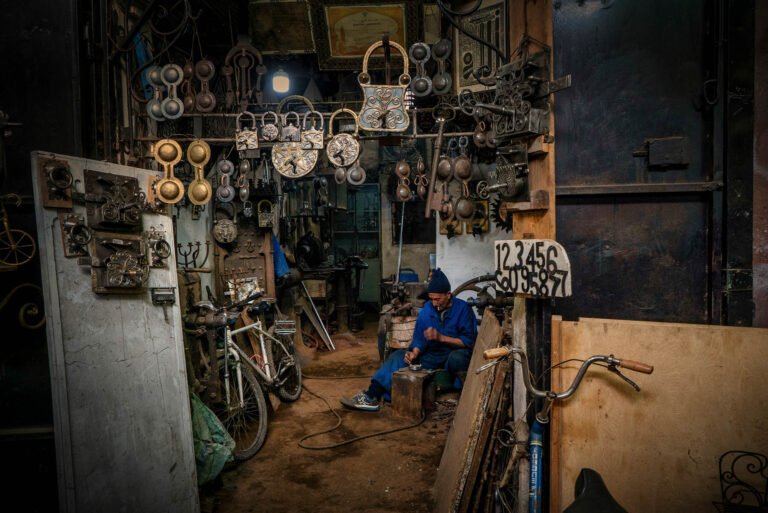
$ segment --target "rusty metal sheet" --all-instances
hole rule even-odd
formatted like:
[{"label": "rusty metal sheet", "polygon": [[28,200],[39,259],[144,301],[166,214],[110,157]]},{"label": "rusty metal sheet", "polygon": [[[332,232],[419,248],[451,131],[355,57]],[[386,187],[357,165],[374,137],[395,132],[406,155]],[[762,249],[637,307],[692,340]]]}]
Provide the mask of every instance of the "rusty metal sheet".
[{"label": "rusty metal sheet", "polygon": [[694,197],[676,197],[662,202],[652,198],[625,200],[609,200],[599,203],[559,204],[557,212],[558,240],[565,248],[571,261],[573,284],[573,297],[556,301],[555,311],[568,319],[582,316],[678,322],[705,323],[709,321],[708,302],[708,210],[706,202]]}]

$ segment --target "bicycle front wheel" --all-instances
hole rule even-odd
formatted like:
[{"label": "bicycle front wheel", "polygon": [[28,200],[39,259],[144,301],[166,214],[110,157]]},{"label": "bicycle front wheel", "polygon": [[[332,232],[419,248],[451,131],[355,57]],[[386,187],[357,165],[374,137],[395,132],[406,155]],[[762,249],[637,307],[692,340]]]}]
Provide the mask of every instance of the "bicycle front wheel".
[{"label": "bicycle front wheel", "polygon": [[[229,370],[229,392],[230,404],[226,404],[226,393],[222,394],[223,402],[214,410],[235,442],[233,453],[234,458],[239,461],[248,459],[255,455],[263,445],[266,437],[268,418],[266,398],[260,384],[251,370],[245,366],[242,366],[242,385],[243,391],[242,406],[239,399],[239,389],[234,368],[231,364]],[[223,392],[224,384],[224,363],[222,359],[219,363],[219,375]]]},{"label": "bicycle front wheel", "polygon": [[278,335],[276,338],[283,344],[271,343],[271,347],[273,360],[276,371],[276,392],[279,398],[284,402],[291,402],[295,401],[300,397],[302,389],[302,378],[300,362],[294,345],[290,336],[284,335]]}]

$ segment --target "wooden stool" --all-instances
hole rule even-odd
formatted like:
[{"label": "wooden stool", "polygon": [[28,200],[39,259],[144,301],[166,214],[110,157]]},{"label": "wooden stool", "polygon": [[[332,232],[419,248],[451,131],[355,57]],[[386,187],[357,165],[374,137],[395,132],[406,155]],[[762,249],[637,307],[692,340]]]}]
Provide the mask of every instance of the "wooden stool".
[{"label": "wooden stool", "polygon": [[394,415],[415,420],[422,419],[422,409],[428,411],[434,411],[436,390],[435,384],[432,378],[435,372],[434,370],[411,370],[407,367],[395,372],[392,377],[391,402]]}]

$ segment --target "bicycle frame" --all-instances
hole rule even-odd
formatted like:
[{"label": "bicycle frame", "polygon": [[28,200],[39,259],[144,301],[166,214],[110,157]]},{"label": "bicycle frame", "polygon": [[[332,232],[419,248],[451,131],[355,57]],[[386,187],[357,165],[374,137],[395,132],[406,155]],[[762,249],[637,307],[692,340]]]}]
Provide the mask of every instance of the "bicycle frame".
[{"label": "bicycle frame", "polygon": [[542,407],[536,414],[531,429],[528,442],[530,463],[528,513],[541,513],[542,507],[542,484],[544,449],[543,439],[544,425],[548,423],[550,410],[555,400],[565,400],[573,395],[585,376],[588,369],[592,364],[603,363],[611,371],[617,374],[639,392],[640,388],[635,383],[620,372],[617,367],[622,367],[636,371],[650,374],[654,371],[652,366],[639,362],[617,358],[613,356],[595,355],[590,357],[583,361],[569,388],[562,392],[558,393],[551,391],[537,389],[531,381],[530,371],[527,356],[523,349],[505,346],[499,348],[486,350],[483,355],[487,359],[496,358],[496,360],[480,367],[476,370],[478,374],[501,361],[504,357],[514,354],[520,355],[524,385],[528,392],[535,398],[540,398],[544,401]]},{"label": "bicycle frame", "polygon": [[[273,385],[277,377],[275,368],[275,375],[270,369],[274,367],[271,355],[267,352],[265,337],[281,346],[287,354],[288,352],[282,342],[263,330],[261,320],[259,320],[232,331],[229,326],[225,326],[225,346],[235,351],[238,355],[238,359],[245,360],[256,373],[269,385]],[[260,349],[264,360],[263,369],[252,360],[233,340],[235,335],[249,331],[252,330],[258,332]]]}]

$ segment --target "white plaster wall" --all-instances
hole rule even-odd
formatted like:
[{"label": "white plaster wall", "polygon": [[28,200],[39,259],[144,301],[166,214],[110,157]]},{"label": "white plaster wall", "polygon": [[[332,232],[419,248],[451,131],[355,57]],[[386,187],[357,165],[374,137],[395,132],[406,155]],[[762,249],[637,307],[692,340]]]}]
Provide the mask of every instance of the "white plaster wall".
[{"label": "white plaster wall", "polygon": [[[398,244],[393,244],[392,233],[392,204],[386,193],[390,176],[383,173],[380,177],[381,197],[381,230],[382,266],[382,279],[387,279],[397,271],[398,253]],[[401,268],[410,268],[416,271],[421,281],[425,281],[429,271],[429,253],[435,253],[436,244],[403,244]]]}]

